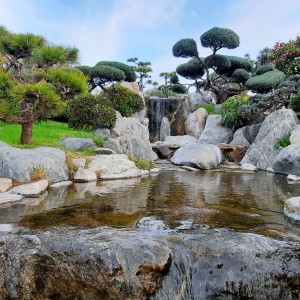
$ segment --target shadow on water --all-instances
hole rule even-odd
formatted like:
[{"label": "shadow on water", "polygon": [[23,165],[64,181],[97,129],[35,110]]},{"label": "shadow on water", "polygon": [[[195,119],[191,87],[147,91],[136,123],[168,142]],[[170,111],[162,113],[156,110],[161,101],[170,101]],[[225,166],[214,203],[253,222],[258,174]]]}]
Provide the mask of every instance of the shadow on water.
[{"label": "shadow on water", "polygon": [[19,225],[32,228],[43,228],[67,225],[86,227],[108,226],[117,227],[133,227],[143,216],[152,216],[164,221],[169,228],[175,228],[188,219],[193,224],[193,228],[202,227],[226,228],[240,231],[261,233],[267,235],[274,235],[278,232],[287,232],[299,229],[291,227],[284,217],[283,212],[283,200],[293,196],[298,196],[299,184],[289,185],[285,177],[261,172],[250,174],[215,172],[162,172],[154,176],[127,180],[107,181],[96,183],[78,183],[69,188],[49,191],[47,195],[35,200],[26,199],[21,203],[0,209],[0,223],[8,223],[15,222]]}]

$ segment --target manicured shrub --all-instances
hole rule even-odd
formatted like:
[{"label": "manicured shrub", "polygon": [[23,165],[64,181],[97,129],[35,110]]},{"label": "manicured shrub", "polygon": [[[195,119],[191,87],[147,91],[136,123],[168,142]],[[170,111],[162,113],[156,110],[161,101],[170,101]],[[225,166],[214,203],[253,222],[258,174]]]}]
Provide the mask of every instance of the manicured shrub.
[{"label": "manicured shrub", "polygon": [[185,94],[189,91],[188,90],[184,85],[178,84],[175,84],[171,85],[171,90],[176,93],[181,94]]},{"label": "manicured shrub", "polygon": [[250,76],[248,72],[246,70],[242,69],[236,69],[233,73],[231,77],[232,81],[235,82],[240,83],[244,83],[248,80]]},{"label": "manicured shrub", "polygon": [[266,65],[261,65],[257,68],[256,72],[256,75],[261,75],[267,72],[274,70],[273,66],[270,64],[264,64]]},{"label": "manicured shrub", "polygon": [[102,96],[95,96],[89,93],[86,93],[81,95],[76,98],[69,101],[68,107],[69,127],[77,129],[91,129],[100,124],[101,126],[109,128],[113,127],[115,123],[116,119],[116,115],[115,111],[112,107],[111,103],[107,99]]},{"label": "manicured shrub", "polygon": [[176,72],[181,76],[187,79],[191,79],[194,80],[198,78],[201,78],[205,73],[204,65],[203,64],[200,60],[196,59],[192,59],[187,62],[188,63],[181,64],[176,68]]},{"label": "manicured shrub", "polygon": [[195,41],[195,40],[188,38],[186,39],[182,39],[180,40],[173,46],[172,51],[174,56],[177,57],[181,57],[185,58],[190,57],[197,57],[198,55],[197,45]]},{"label": "manicured shrub", "polygon": [[127,88],[119,84],[116,84],[107,89],[107,96],[111,103],[113,108],[121,113],[122,116],[127,117],[128,117],[134,113],[139,111],[144,107],[144,103],[142,98],[141,97],[141,96]]},{"label": "manicured shrub", "polygon": [[274,89],[282,82],[286,79],[286,75],[282,72],[277,70],[273,70],[265,73],[261,75],[254,76],[247,80],[246,84],[247,88],[253,91],[253,92],[262,93],[266,93]]}]

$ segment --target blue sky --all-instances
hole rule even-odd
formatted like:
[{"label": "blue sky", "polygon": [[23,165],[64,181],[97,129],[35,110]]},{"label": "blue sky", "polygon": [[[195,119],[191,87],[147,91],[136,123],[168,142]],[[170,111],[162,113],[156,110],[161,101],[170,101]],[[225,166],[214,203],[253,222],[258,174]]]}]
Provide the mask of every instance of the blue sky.
[{"label": "blue sky", "polygon": [[143,61],[151,61],[153,70],[152,79],[163,82],[158,73],[174,71],[177,65],[185,60],[172,57],[172,46],[179,40],[183,38],[194,38],[198,44],[200,56],[210,55],[209,49],[201,48],[199,39],[200,35],[215,26],[229,28],[235,31],[240,36],[240,47],[233,50],[224,50],[219,53],[243,56],[248,52],[254,59],[260,50],[267,46],[271,47],[278,41],[286,41],[300,34],[300,0],[294,0],[130,0],[0,0],[0,24],[5,26],[12,32],[30,32],[42,35],[55,44],[74,46],[80,49],[80,64],[94,66],[99,60],[114,60],[126,63],[127,59],[131,57],[137,57]]}]

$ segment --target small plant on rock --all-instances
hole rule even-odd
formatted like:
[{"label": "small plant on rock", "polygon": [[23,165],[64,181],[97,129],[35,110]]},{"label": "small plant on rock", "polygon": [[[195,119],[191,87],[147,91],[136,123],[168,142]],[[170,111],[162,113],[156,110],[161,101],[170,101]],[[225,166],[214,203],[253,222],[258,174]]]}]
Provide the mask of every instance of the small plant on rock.
[{"label": "small plant on rock", "polygon": [[290,145],[291,144],[290,139],[291,134],[287,134],[285,135],[279,139],[277,141],[275,145],[275,148],[278,149],[284,148]]},{"label": "small plant on rock", "polygon": [[31,181],[37,181],[45,178],[45,168],[42,166],[35,166],[33,167],[32,168],[30,173]]}]

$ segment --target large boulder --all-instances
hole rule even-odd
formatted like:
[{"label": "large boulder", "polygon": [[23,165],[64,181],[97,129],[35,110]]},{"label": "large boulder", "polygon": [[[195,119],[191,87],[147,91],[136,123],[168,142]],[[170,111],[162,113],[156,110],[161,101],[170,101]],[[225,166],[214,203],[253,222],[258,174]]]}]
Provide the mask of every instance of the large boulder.
[{"label": "large boulder", "polygon": [[284,213],[289,220],[294,223],[299,224],[300,224],[300,197],[294,197],[287,199],[284,203]]},{"label": "large boulder", "polygon": [[291,133],[295,128],[298,122],[297,117],[293,110],[289,109],[280,109],[270,114],[263,122],[260,129],[258,134],[255,140],[246,153],[246,154],[241,163],[249,163],[254,164],[257,168],[265,170],[272,165],[274,159],[280,150],[275,147],[278,140],[284,136]]},{"label": "large boulder", "polygon": [[216,145],[206,144],[196,144],[192,145],[187,145],[182,147],[176,151],[171,159],[172,164],[181,165],[194,167],[200,169],[213,169],[218,167],[222,161],[222,153],[220,149]]},{"label": "large boulder", "polygon": [[199,104],[210,103],[212,102],[212,98],[211,97],[206,95],[205,92],[200,91],[196,93],[189,93],[184,99],[188,112],[192,112],[195,105]]},{"label": "large boulder", "polygon": [[104,180],[107,179],[121,179],[137,177],[141,175],[141,172],[135,165],[125,154],[113,154],[111,155],[98,155],[91,157],[91,160],[88,166],[88,169],[93,171],[99,176],[97,177]]},{"label": "large boulder", "polygon": [[149,139],[149,134],[148,127],[140,122],[135,118],[130,117],[128,118],[120,118],[116,120],[116,123],[113,129],[111,129],[111,135],[109,139],[105,142],[105,147],[109,148],[117,152],[122,154],[131,155],[136,158],[141,159],[153,160],[157,159],[157,155],[153,151]]},{"label": "large boulder", "polygon": [[300,143],[296,144],[293,144],[287,147],[282,149],[274,159],[272,167],[275,172],[295,175],[300,176]]},{"label": "large boulder", "polygon": [[212,144],[217,145],[221,143],[225,143],[227,144],[231,141],[233,136],[233,132],[232,129],[224,127],[221,124],[221,119],[222,119],[221,115],[209,115],[207,119],[205,127],[201,134],[199,138],[198,143],[203,144]]},{"label": "large boulder", "polygon": [[249,147],[250,145],[249,141],[246,139],[243,133],[243,129],[240,128],[235,132],[233,136],[233,140],[229,143],[229,145],[234,146]]},{"label": "large boulder", "polygon": [[189,114],[185,122],[185,130],[187,135],[189,135],[193,136],[198,139],[205,126],[206,120],[206,119],[208,115],[207,111],[203,108],[200,108],[193,112],[194,113]]},{"label": "large boulder", "polygon": [[48,147],[42,147],[31,149],[20,149],[1,143],[0,148],[0,177],[4,177],[11,178],[17,181],[22,182],[30,181],[33,172],[35,168],[40,168],[44,171],[45,179],[55,182],[64,180],[68,180],[69,176],[68,169],[66,165],[66,159],[65,152],[59,149]]},{"label": "large boulder", "polygon": [[90,138],[83,138],[67,137],[59,143],[62,147],[76,151],[83,150],[89,148],[93,148],[95,145],[92,139]]}]

